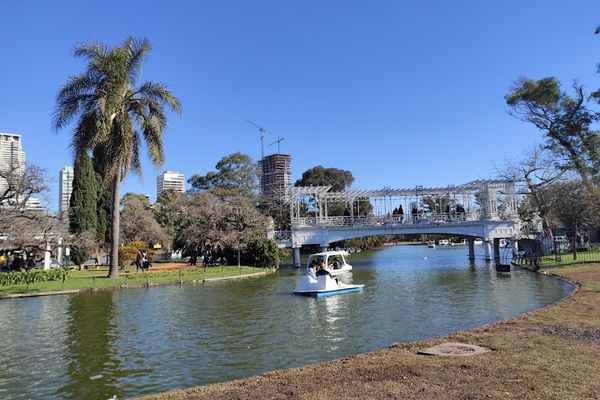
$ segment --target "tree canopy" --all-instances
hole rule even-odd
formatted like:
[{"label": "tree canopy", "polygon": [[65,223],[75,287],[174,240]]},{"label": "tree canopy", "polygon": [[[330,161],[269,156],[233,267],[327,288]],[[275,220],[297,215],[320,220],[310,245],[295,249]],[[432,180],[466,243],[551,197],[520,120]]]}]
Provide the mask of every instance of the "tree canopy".
[{"label": "tree canopy", "polygon": [[339,168],[326,168],[322,166],[316,166],[304,172],[299,180],[295,182],[295,187],[312,186],[332,186],[331,191],[343,191],[349,188],[354,181],[354,177],[350,171],[338,169]]},{"label": "tree canopy", "polygon": [[188,181],[192,187],[192,191],[209,191],[217,196],[224,197],[241,195],[248,196],[252,195],[256,190],[258,186],[258,170],[256,165],[250,156],[240,152],[236,152],[229,155],[225,156],[215,165],[216,171],[210,171],[205,175],[194,174]]},{"label": "tree canopy", "polygon": [[576,83],[571,86],[575,95],[571,96],[561,91],[559,81],[552,77],[536,80],[521,78],[506,96],[506,101],[510,109],[511,114],[524,121],[531,123],[545,134],[547,148],[562,160],[562,167],[576,171],[585,183],[589,183],[594,175],[600,170],[600,138],[597,131],[592,129],[592,125],[599,117],[585,106],[586,95],[582,86]]},{"label": "tree canopy", "polygon": [[171,241],[156,220],[150,207],[148,199],[144,196],[132,193],[127,193],[123,198],[121,216],[122,221],[121,226],[121,237],[125,243],[140,241],[150,244],[160,244],[164,247],[171,248]]}]

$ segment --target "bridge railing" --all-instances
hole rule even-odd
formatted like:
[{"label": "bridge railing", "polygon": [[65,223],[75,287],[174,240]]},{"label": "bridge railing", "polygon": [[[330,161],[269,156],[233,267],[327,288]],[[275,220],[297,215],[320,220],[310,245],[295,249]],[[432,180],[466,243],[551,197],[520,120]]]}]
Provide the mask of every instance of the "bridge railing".
[{"label": "bridge railing", "polygon": [[273,231],[272,236],[273,237],[268,237],[271,239],[277,241],[283,241],[290,240],[291,238],[291,231],[286,231]]},{"label": "bridge railing", "polygon": [[480,219],[479,213],[474,212],[470,213],[426,213],[410,215],[392,214],[392,215],[352,216],[305,217],[295,218],[292,219],[292,224],[296,226],[378,226],[401,225],[418,224],[441,223],[458,223],[468,221],[475,221]]}]

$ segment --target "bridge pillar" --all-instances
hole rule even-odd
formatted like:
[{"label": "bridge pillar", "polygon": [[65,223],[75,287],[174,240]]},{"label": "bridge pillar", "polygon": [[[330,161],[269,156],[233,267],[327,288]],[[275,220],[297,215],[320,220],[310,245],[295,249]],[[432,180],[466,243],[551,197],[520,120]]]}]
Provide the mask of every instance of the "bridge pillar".
[{"label": "bridge pillar", "polygon": [[492,247],[490,242],[486,240],[483,243],[485,254],[485,260],[487,261],[491,261],[492,259]]},{"label": "bridge pillar", "polygon": [[493,242],[494,260],[496,264],[499,264],[500,262],[500,240],[499,238],[495,238]]},{"label": "bridge pillar", "polygon": [[301,267],[300,252],[300,247],[294,247],[293,250],[293,266],[296,267]]},{"label": "bridge pillar", "polygon": [[474,240],[473,238],[469,238],[468,241],[468,258],[469,260],[473,260],[475,259],[474,244]]}]

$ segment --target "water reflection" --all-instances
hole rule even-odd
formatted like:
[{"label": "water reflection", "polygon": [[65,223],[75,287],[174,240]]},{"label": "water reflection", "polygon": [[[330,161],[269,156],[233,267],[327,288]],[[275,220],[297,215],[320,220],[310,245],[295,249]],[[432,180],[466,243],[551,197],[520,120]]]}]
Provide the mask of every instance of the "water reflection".
[{"label": "water reflection", "polygon": [[106,399],[115,395],[122,397],[123,393],[118,384],[118,377],[127,375],[122,369],[114,343],[119,334],[118,328],[115,324],[116,307],[118,292],[114,291],[108,291],[91,294],[78,294],[69,297],[69,301],[66,312],[69,316],[68,325],[63,340],[66,350],[63,359],[70,379],[68,383],[57,390],[57,394],[62,398],[73,399]]}]

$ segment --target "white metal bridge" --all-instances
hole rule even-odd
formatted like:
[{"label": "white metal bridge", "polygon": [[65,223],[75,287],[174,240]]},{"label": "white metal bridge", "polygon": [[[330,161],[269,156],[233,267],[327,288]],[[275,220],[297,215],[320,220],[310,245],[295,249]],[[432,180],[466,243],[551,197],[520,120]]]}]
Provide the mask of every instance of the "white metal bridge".
[{"label": "white metal bridge", "polygon": [[296,187],[288,189],[287,199],[290,207],[291,231],[275,231],[270,234],[280,246],[294,249],[294,264],[299,266],[299,248],[304,245],[319,245],[325,249],[332,243],[343,240],[370,236],[420,234],[437,234],[465,237],[469,244],[469,257],[474,258],[473,242],[476,237],[484,240],[486,260],[499,259],[499,239],[510,239],[514,246],[521,227],[517,212],[517,202],[514,182],[506,180],[478,180],[457,186],[426,188],[419,186],[408,189],[354,190],[333,193],[330,186]]}]

